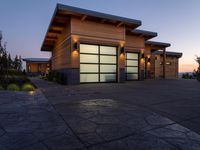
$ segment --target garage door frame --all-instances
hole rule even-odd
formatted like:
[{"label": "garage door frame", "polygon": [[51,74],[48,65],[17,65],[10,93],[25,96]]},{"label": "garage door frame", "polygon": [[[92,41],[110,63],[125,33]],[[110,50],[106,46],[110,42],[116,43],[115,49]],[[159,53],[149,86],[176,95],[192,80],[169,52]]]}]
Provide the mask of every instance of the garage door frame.
[{"label": "garage door frame", "polygon": [[[80,56],[81,54],[92,55],[97,55],[98,57],[98,62],[96,63],[87,63],[79,61],[80,65],[83,64],[99,65],[98,66],[98,72],[79,72],[79,77],[82,74],[98,74],[98,81],[96,82],[82,82],[80,81],[81,84],[94,83],[117,83],[118,81],[118,47],[116,46],[107,45],[99,44],[82,43],[81,43],[80,42],[80,46],[81,44],[88,45],[93,45],[98,46],[98,54],[90,53],[89,52],[87,53],[84,52],[83,54],[80,49]],[[115,55],[113,54],[100,54],[100,47],[102,46],[115,47],[116,49],[116,53]],[[100,66],[102,65],[116,65],[116,72],[101,72],[100,70]],[[100,76],[102,74],[115,74],[116,79],[114,81],[102,82]],[[100,62],[101,55],[102,56],[114,56],[116,57],[116,62],[114,63],[104,63]]]},{"label": "garage door frame", "polygon": [[[138,81],[140,77],[140,72],[139,74],[140,68],[139,59],[140,53],[138,52],[131,52],[127,51],[126,54],[126,58],[125,62],[126,60],[125,65],[125,75],[126,81]],[[127,67],[137,67],[137,73],[127,73]],[[127,64],[127,60],[132,60],[136,61],[137,59],[137,66],[128,66]],[[136,59],[128,59],[127,57],[127,53],[136,54],[138,55],[138,58]],[[137,79],[128,79],[127,74],[137,74]]]}]

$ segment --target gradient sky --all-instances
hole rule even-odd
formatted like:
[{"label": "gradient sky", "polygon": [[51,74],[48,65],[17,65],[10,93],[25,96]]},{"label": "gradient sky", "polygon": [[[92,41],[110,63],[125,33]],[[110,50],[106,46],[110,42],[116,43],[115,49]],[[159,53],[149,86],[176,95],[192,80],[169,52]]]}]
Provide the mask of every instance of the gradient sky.
[{"label": "gradient sky", "polygon": [[23,57],[49,57],[51,53],[45,52],[41,52],[40,48],[54,10],[56,6],[56,3],[60,3],[73,6],[97,11],[117,15],[141,20],[142,23],[141,29],[159,32],[157,37],[151,40],[171,43],[172,46],[166,50],[172,51],[183,52],[183,56],[180,60],[180,71],[192,71],[196,66],[195,60],[195,55],[200,55],[200,0],[128,0],[0,0],[0,29],[3,33],[4,39],[7,43],[7,49],[13,56],[17,54]]}]

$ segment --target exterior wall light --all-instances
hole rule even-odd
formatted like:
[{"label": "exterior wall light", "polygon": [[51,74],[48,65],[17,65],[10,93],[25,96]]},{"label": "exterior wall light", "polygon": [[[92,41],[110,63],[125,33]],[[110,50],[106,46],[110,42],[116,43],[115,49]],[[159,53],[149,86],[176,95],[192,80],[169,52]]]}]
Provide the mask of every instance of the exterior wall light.
[{"label": "exterior wall light", "polygon": [[144,53],[142,53],[141,58],[144,59]]},{"label": "exterior wall light", "polygon": [[149,58],[147,58],[147,62],[150,63],[151,61],[151,59]]},{"label": "exterior wall light", "polygon": [[73,48],[75,49],[73,50],[78,50],[78,43],[76,43],[78,42],[74,43]]},{"label": "exterior wall light", "polygon": [[124,54],[125,50],[124,47],[121,47],[120,52],[122,54]]}]

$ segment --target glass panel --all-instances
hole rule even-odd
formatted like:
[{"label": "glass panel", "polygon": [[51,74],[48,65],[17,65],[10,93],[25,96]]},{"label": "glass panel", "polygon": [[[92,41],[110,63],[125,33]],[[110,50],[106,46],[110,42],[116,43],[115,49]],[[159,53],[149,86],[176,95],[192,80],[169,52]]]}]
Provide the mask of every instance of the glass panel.
[{"label": "glass panel", "polygon": [[116,56],[100,56],[100,63],[107,63],[116,64]]},{"label": "glass panel", "polygon": [[127,80],[138,80],[138,74],[127,74]]},{"label": "glass panel", "polygon": [[111,82],[116,81],[116,74],[100,74],[100,82]]},{"label": "glass panel", "polygon": [[138,54],[136,53],[126,53],[127,60],[128,59],[138,59]]},{"label": "glass panel", "polygon": [[80,63],[98,63],[98,55],[92,55],[84,54],[80,54]]},{"label": "glass panel", "polygon": [[138,73],[138,67],[126,67],[126,72],[129,73]]},{"label": "glass panel", "polygon": [[116,55],[117,54],[116,47],[104,46],[100,46],[100,54],[109,54]]},{"label": "glass panel", "polygon": [[127,64],[125,65],[130,66],[138,66],[138,61],[134,60],[127,60]]},{"label": "glass panel", "polygon": [[96,45],[80,44],[80,53],[93,53],[97,54],[98,52],[98,46]]},{"label": "glass panel", "polygon": [[98,74],[80,74],[80,82],[83,82],[81,83],[86,82],[98,82]]},{"label": "glass panel", "polygon": [[100,72],[116,72],[116,65],[100,65]]},{"label": "glass panel", "polygon": [[98,65],[92,64],[80,64],[80,72],[98,72]]}]

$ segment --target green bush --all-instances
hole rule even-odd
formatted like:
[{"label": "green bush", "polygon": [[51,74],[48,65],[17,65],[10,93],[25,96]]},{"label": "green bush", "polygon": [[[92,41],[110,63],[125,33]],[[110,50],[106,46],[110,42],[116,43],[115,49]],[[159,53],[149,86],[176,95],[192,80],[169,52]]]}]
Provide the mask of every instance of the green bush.
[{"label": "green bush", "polygon": [[7,90],[15,91],[19,91],[20,89],[18,85],[13,83],[11,85],[10,83],[7,87]]},{"label": "green bush", "polygon": [[28,83],[24,83],[26,84],[23,84],[22,89],[21,87],[22,91],[34,91],[35,89],[35,88],[32,84]]}]

